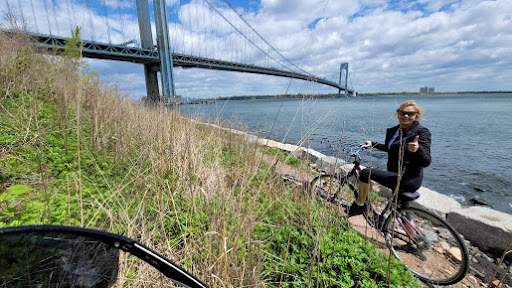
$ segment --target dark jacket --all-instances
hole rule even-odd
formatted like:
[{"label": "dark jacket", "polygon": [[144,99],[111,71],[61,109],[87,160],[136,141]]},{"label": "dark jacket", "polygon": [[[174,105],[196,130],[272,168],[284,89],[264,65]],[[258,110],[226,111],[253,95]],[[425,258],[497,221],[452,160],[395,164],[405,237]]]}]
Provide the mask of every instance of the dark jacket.
[{"label": "dark jacket", "polygon": [[[387,170],[393,172],[398,172],[399,162],[399,152],[402,143],[404,154],[403,158],[405,170],[404,177],[417,177],[423,175],[423,167],[429,166],[431,161],[430,144],[431,146],[431,133],[427,128],[420,125],[418,121],[415,121],[412,125],[404,129],[400,129],[401,134],[394,141],[388,150],[387,144],[393,137],[399,127],[398,125],[387,129],[386,134],[385,143],[378,143],[374,145],[374,147],[388,153]],[[415,153],[409,152],[407,143],[412,142],[417,135],[419,135],[419,148]]]}]

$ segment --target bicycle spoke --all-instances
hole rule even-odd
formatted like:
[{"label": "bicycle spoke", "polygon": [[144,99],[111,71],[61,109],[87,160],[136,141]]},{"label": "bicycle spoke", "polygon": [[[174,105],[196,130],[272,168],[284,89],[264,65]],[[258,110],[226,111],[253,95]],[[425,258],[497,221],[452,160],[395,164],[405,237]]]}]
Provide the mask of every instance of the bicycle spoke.
[{"label": "bicycle spoke", "polygon": [[349,181],[354,177],[345,178],[345,176],[335,175],[329,175],[327,174],[316,177],[311,184],[312,196],[321,198],[336,204],[341,205],[348,205],[355,200],[355,190],[354,186],[355,180]]},{"label": "bicycle spoke", "polygon": [[468,264],[468,258],[466,249],[462,240],[452,227],[443,220],[438,217],[420,209],[406,208],[397,213],[397,219],[391,217],[387,220],[385,228],[386,238],[386,243],[394,256],[401,260],[417,277],[424,281],[429,283],[446,285],[453,284],[461,280],[464,276],[467,270]]}]

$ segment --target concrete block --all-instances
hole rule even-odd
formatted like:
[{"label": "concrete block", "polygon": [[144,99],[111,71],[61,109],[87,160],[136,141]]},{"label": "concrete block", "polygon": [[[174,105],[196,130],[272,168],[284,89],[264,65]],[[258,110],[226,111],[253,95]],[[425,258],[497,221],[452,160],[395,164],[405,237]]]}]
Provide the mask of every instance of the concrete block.
[{"label": "concrete block", "polygon": [[315,150],[308,148],[299,147],[297,146],[299,148],[292,152],[292,155],[299,159],[303,160],[307,160],[312,162],[315,163],[319,158],[326,157],[325,155]]},{"label": "concrete block", "polygon": [[259,138],[255,135],[251,134],[246,134],[245,136],[245,140],[249,142],[250,143],[257,143],[258,139]]},{"label": "concrete block", "polygon": [[417,190],[421,197],[411,203],[411,207],[421,208],[433,213],[435,213],[439,216],[445,218],[448,213],[458,210],[462,209],[461,204],[448,196],[438,193],[425,187],[421,187]]},{"label": "concrete block", "polygon": [[475,246],[479,247],[482,250],[501,254],[509,245],[512,240],[512,215],[508,214],[485,207],[480,207],[476,206],[450,212],[447,217],[447,221],[460,233]]},{"label": "concrete block", "polygon": [[293,152],[300,148],[299,146],[291,144],[287,144],[271,140],[262,138],[261,138],[257,140],[258,144],[263,145],[274,148],[282,150],[289,152]]}]

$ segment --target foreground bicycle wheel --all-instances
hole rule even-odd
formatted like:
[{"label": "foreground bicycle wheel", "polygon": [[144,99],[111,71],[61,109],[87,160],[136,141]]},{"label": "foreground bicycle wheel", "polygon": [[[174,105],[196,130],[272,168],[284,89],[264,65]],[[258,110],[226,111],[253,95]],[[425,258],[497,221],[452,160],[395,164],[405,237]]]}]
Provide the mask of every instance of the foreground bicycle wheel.
[{"label": "foreground bicycle wheel", "polygon": [[311,186],[312,196],[320,197],[336,204],[344,204],[351,203],[357,196],[357,191],[355,178],[353,176],[347,177],[344,175],[337,175],[325,174],[315,177],[311,182]]},{"label": "foreground bicycle wheel", "polygon": [[440,285],[450,285],[458,282],[464,278],[468,268],[468,253],[463,241],[457,232],[445,221],[439,217],[421,209],[409,208],[399,209],[395,219],[392,214],[387,219],[384,227],[386,243],[394,256],[400,260],[421,280],[428,283]]}]

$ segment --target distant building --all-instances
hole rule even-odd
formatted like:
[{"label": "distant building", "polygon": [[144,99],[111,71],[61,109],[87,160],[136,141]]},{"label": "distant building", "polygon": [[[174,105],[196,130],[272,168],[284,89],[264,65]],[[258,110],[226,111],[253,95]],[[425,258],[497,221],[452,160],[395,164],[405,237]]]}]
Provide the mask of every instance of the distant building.
[{"label": "distant building", "polygon": [[419,92],[422,93],[433,93],[435,92],[435,88],[433,87],[423,86],[425,87],[420,87],[420,88]]}]

